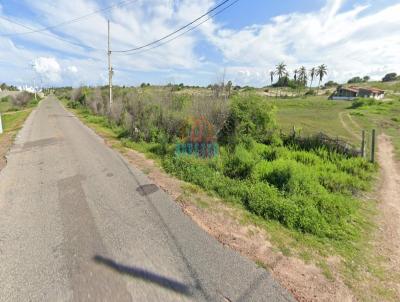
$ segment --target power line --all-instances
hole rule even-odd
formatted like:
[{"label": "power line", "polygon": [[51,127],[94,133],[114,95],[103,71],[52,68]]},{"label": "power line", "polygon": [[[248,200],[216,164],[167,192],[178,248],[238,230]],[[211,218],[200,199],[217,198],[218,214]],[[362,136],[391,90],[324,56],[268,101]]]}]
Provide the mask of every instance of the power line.
[{"label": "power line", "polygon": [[115,7],[128,5],[129,4],[133,2],[136,2],[138,0],[125,0],[117,3],[100,9],[87,14],[70,20],[64,21],[60,23],[50,26],[37,29],[30,28],[30,31],[15,33],[4,34],[0,34],[0,36],[11,36],[24,35],[28,34],[41,32],[56,28],[74,23],[78,22],[91,16],[102,12],[110,10]]},{"label": "power line", "polygon": [[[104,51],[106,51],[107,50],[94,48],[93,47],[71,41],[68,40],[45,32],[37,32],[37,33],[49,36],[49,37],[62,41],[70,44],[76,46],[83,48],[87,48],[95,50]],[[9,22],[25,28],[28,29],[33,30],[33,28],[25,25],[16,21],[15,21],[3,16],[0,16],[0,18]]]},{"label": "power line", "polygon": [[168,38],[185,29],[189,27],[206,16],[219,8],[225,4],[231,1],[232,0],[226,0],[221,3],[194,20],[178,29],[171,33],[159,39],[142,46],[130,49],[124,50],[111,51],[114,53],[125,53],[139,50],[158,43]]},{"label": "power line", "polygon": [[211,19],[216,16],[220,14],[241,0],[235,0],[235,1],[218,11],[213,14],[212,15],[201,22],[192,27],[180,34],[162,43],[156,45],[150,48],[142,50],[127,54],[126,55],[140,54],[154,49],[162,46],[169,43],[178,38],[186,34],[187,33],[192,31]]}]

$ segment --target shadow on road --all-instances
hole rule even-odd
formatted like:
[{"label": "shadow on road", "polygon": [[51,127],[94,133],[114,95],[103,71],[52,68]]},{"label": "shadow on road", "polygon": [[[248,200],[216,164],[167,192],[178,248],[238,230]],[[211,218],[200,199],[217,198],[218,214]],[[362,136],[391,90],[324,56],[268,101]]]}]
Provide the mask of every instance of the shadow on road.
[{"label": "shadow on road", "polygon": [[99,255],[97,255],[92,258],[96,263],[104,265],[113,269],[118,272],[122,274],[128,275],[132,277],[141,279],[147,282],[151,282],[167,289],[189,296],[191,295],[190,288],[186,285],[180,282],[174,280],[143,269],[124,265],[116,262],[115,261]]}]

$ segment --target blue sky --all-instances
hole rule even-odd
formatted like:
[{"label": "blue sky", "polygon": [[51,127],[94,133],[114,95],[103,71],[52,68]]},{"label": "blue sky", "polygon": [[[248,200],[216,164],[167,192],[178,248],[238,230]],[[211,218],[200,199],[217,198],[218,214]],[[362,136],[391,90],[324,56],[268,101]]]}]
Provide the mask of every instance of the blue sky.
[{"label": "blue sky", "polygon": [[[400,53],[398,37],[400,33],[400,3],[393,0],[268,0],[241,0],[229,9],[205,23],[195,30],[159,48],[142,53],[130,55],[114,54],[115,83],[121,85],[137,85],[144,81],[161,85],[169,82],[205,85],[220,80],[223,73],[236,84],[262,86],[269,84],[269,73],[278,62],[285,61],[290,72],[303,65],[309,68],[325,63],[329,71],[326,80],[344,81],[353,76],[369,75],[376,80],[388,72],[400,72],[400,62],[396,54]],[[212,0],[137,0],[91,16],[80,21],[41,33],[11,36],[6,34],[28,31],[24,27],[11,23],[7,19],[31,28],[38,29],[82,16],[122,1],[88,0],[46,0],[40,1],[9,0],[0,2],[0,81],[20,85],[33,83],[33,78],[47,86],[74,85],[102,85],[107,82],[106,31],[106,20],[111,19],[112,49],[121,50],[145,44],[158,38],[189,22],[221,2]],[[75,44],[65,43],[65,39]]]}]

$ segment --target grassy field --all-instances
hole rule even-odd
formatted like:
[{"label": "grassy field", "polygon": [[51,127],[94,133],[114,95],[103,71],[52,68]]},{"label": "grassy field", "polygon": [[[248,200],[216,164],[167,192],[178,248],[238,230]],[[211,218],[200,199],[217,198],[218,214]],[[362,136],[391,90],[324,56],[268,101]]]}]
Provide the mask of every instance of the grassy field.
[{"label": "grassy field", "polygon": [[[4,133],[14,132],[19,130],[22,126],[23,123],[31,111],[31,109],[27,109],[25,110],[17,111],[8,113],[6,114],[2,114],[3,127]],[[1,140],[1,136],[0,134],[0,138]]]},{"label": "grassy field", "polygon": [[37,104],[37,101],[32,100],[25,106],[18,107],[12,104],[11,99],[7,98],[2,98],[0,102],[0,112],[2,116],[3,133],[0,136],[0,168],[5,165],[3,158],[9,148],[12,144],[14,137],[23,124],[26,119]]},{"label": "grassy field", "polygon": [[[383,101],[378,101],[368,105],[364,105],[357,108],[351,108],[353,102],[345,101],[333,101],[324,96],[289,99],[266,98],[267,102],[274,104],[278,109],[277,114],[278,124],[284,132],[292,132],[293,126],[304,135],[311,135],[319,132],[323,132],[333,137],[338,137],[347,141],[357,147],[360,147],[361,141],[360,137],[362,129],[367,131],[368,139],[368,144],[370,141],[371,130],[376,128],[377,134],[384,132],[392,137],[396,152],[397,158],[400,160],[400,82],[383,83],[379,82],[373,82],[369,83],[363,83],[358,86],[365,86],[381,88],[387,91],[387,98]],[[342,120],[346,124],[346,128],[343,124]]]},{"label": "grassy field", "polygon": [[313,97],[293,99],[288,100],[284,99],[280,99],[268,98],[267,101],[273,104],[278,108],[277,115],[278,124],[284,132],[292,132],[293,126],[303,135],[310,135],[322,132],[333,137],[338,137],[351,142],[356,143],[353,136],[344,128],[340,121],[339,116],[340,112],[350,112],[349,108],[352,102],[344,101],[331,101],[324,97],[318,96],[320,97]]},{"label": "grassy field", "polygon": [[0,100],[0,112],[5,113],[3,112],[7,112],[12,106],[11,103],[8,98],[3,98],[1,99]]},{"label": "grassy field", "polygon": [[400,160],[400,96],[396,99],[391,100],[393,101],[380,102],[370,105],[363,106],[353,110],[350,112],[351,118],[357,122],[363,128],[376,128],[379,133],[383,132],[391,136],[395,149],[397,159]]}]

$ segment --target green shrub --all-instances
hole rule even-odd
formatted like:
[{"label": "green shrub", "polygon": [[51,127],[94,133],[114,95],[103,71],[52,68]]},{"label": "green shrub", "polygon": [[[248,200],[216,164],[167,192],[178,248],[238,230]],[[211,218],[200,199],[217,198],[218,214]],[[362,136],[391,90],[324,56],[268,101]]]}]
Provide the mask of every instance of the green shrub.
[{"label": "green shrub", "polygon": [[20,109],[16,107],[11,107],[6,110],[8,112],[13,112],[21,110]]},{"label": "green shrub", "polygon": [[27,106],[32,99],[34,98],[34,94],[31,93],[26,91],[23,91],[12,97],[12,105],[19,108]]},{"label": "green shrub", "polygon": [[315,154],[311,152],[303,151],[291,151],[293,152],[288,152],[288,158],[296,161],[305,165],[316,165],[321,163],[322,161],[320,157],[319,157]]},{"label": "green shrub", "polygon": [[29,103],[29,106],[33,107],[37,105],[39,102],[39,100],[32,99]]},{"label": "green shrub", "polygon": [[222,143],[235,145],[245,138],[250,137],[256,141],[263,143],[272,142],[277,143],[279,140],[276,130],[277,128],[275,122],[275,108],[264,100],[262,97],[255,94],[246,94],[241,96],[237,95],[232,100],[229,115],[222,130],[219,135],[219,138]]},{"label": "green shrub", "polygon": [[271,162],[264,162],[264,165],[261,164],[261,168],[258,168],[258,178],[259,180],[273,185],[281,191],[288,194],[306,194],[310,195],[319,194],[323,189],[318,180],[313,170],[306,166],[293,160],[286,160],[281,159]]},{"label": "green shrub", "polygon": [[8,96],[4,96],[6,97],[2,97],[0,100],[0,102],[5,102],[3,103],[7,102],[10,102],[10,97]]},{"label": "green shrub", "polygon": [[366,181],[372,180],[372,176],[375,171],[377,170],[377,166],[369,163],[365,159],[358,157],[359,158],[355,158],[341,159],[336,161],[339,170],[343,171],[351,175],[363,180],[368,180]]},{"label": "green shrub", "polygon": [[228,156],[227,160],[224,166],[224,174],[227,176],[232,178],[243,179],[247,178],[251,173],[252,169],[256,162],[256,160],[249,151],[248,151],[242,145],[238,145],[235,149],[234,153]]},{"label": "green shrub", "polygon": [[351,106],[350,108],[354,109],[362,107],[370,106],[379,104],[381,102],[379,102],[373,98],[358,98],[353,101]]},{"label": "green shrub", "polygon": [[66,105],[68,108],[75,109],[79,108],[82,105],[78,102],[74,101],[68,101]]}]

